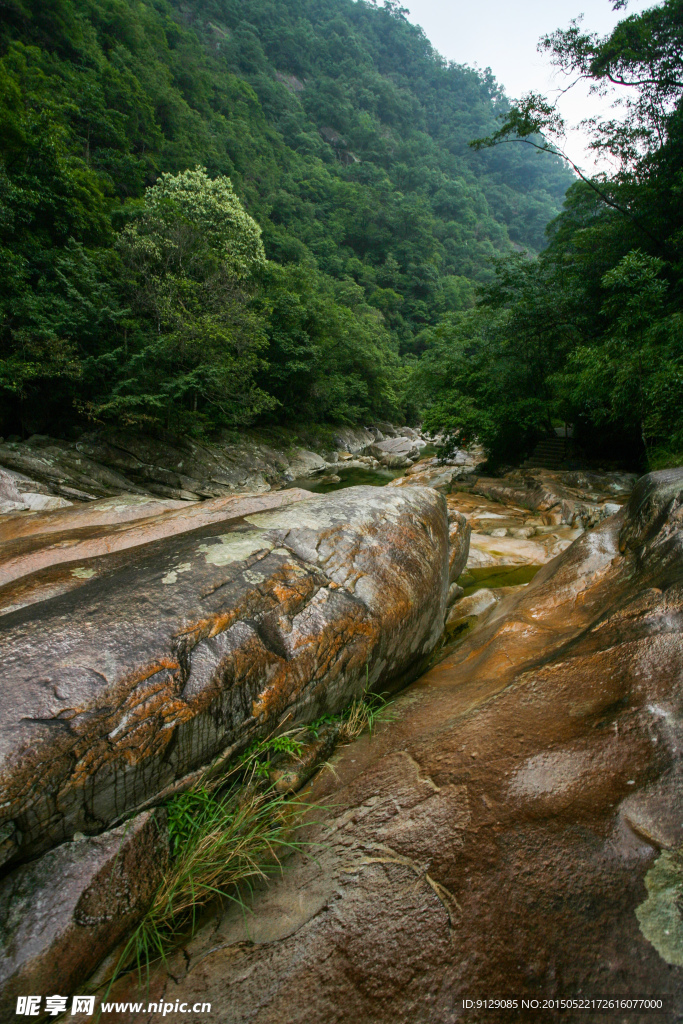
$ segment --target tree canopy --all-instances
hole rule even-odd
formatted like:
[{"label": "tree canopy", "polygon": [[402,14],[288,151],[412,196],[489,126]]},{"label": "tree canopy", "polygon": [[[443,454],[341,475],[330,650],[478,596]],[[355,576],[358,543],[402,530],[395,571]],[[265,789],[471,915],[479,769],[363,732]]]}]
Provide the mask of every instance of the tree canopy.
[{"label": "tree canopy", "polygon": [[572,176],[561,159],[518,149],[473,151],[468,140],[492,132],[510,104],[492,76],[444,61],[398,4],[343,0],[17,0],[5,0],[0,10],[0,409],[2,433],[71,433],[108,421],[204,432],[251,422],[306,420],[354,422],[374,418],[417,418],[421,412],[413,380],[431,333],[443,319],[475,306],[475,289],[492,281],[491,258],[519,251],[535,255],[545,246],[545,224],[558,213]]}]

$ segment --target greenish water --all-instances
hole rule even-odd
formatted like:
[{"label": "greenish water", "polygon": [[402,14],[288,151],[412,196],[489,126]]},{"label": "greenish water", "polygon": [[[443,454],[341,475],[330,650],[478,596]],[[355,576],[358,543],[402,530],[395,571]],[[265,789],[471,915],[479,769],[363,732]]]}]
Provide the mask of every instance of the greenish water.
[{"label": "greenish water", "polygon": [[464,590],[464,595],[466,596],[484,588],[494,589],[500,587],[515,586],[529,583],[542,566],[538,565],[522,565],[520,566],[496,566],[468,569],[461,576],[457,582]]},{"label": "greenish water", "polygon": [[336,473],[340,478],[340,482],[327,482],[312,478],[295,482],[297,486],[315,493],[327,493],[349,487],[361,485],[381,487],[403,474],[404,470],[396,470],[366,471],[355,468],[344,470],[340,468]]},{"label": "greenish water", "polygon": [[[359,485],[383,487],[392,480],[404,475],[405,469],[362,470],[358,468],[344,469],[343,463],[339,463],[334,472],[341,478],[339,482],[326,482],[314,477],[309,479],[296,481],[297,486],[315,493],[328,493],[336,490]],[[420,459],[433,456],[436,452],[435,448],[430,445],[420,450]],[[334,471],[330,470],[327,476]]]}]

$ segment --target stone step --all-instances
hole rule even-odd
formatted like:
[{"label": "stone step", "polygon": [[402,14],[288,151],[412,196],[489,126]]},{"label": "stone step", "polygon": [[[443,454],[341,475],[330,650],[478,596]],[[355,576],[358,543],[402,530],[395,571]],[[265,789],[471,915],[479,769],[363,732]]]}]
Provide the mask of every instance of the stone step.
[{"label": "stone step", "polygon": [[533,452],[523,463],[523,469],[545,469],[559,471],[567,468],[567,460],[576,458],[577,450],[572,438],[555,436],[543,438],[536,446]]}]

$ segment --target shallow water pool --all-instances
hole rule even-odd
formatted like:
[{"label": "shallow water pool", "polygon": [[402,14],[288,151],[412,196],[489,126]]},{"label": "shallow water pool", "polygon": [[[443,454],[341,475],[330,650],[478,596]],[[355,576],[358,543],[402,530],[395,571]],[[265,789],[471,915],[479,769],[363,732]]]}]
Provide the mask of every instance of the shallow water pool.
[{"label": "shallow water pool", "polygon": [[543,566],[534,564],[527,564],[518,566],[492,566],[467,569],[461,576],[457,582],[464,590],[464,597],[484,588],[493,589],[502,587],[515,586],[529,583]]}]

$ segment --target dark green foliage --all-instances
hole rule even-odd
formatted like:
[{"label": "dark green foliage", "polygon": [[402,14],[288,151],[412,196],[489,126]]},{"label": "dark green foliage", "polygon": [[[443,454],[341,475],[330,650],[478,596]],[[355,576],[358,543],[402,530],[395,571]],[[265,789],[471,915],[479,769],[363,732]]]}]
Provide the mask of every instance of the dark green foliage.
[{"label": "dark green foliage", "polygon": [[426,428],[447,433],[449,449],[478,439],[496,464],[515,462],[551,427],[556,410],[550,375],[563,366],[563,358],[576,335],[574,311],[567,308],[566,297],[554,291],[543,261],[517,256],[496,262],[496,281],[483,291],[480,304],[472,310],[445,318],[429,335],[419,374],[427,412],[425,422]]},{"label": "dark green foliage", "polygon": [[[491,130],[507,102],[491,77],[444,62],[396,5],[339,0],[4,0],[0,16],[0,430],[65,433],[93,422],[162,423],[183,431],[205,431],[255,420],[345,421],[417,415],[410,370],[423,347],[422,333],[445,315],[472,306],[474,285],[490,279],[489,256],[511,251],[512,243],[538,252],[571,178],[559,159],[551,163],[523,150],[472,152],[467,141]],[[237,288],[209,289],[211,275],[164,270],[157,287],[175,296],[161,320],[141,298],[145,271],[132,266],[118,241],[140,212],[144,194],[162,172],[174,173],[205,166],[211,179],[227,174],[249,214],[261,225],[268,264]]]},{"label": "dark green foliage", "polygon": [[[555,422],[570,421],[585,452],[594,459],[620,461],[636,469],[683,462],[683,55],[683,0],[666,0],[661,6],[626,19],[604,40],[582,34],[577,25],[544,41],[562,69],[602,83],[628,83],[632,89],[624,121],[594,125],[593,147],[619,160],[618,172],[579,181],[569,190],[562,214],[551,225],[548,246],[536,260],[504,259],[496,264],[497,283],[484,289],[476,312],[446,319],[431,333],[422,369],[429,424],[448,433],[451,447],[465,434],[480,436],[493,463],[518,461]],[[496,133],[476,146],[518,142],[553,149],[538,133],[559,137],[561,126],[557,113],[545,99],[531,95],[509,113]]]}]

